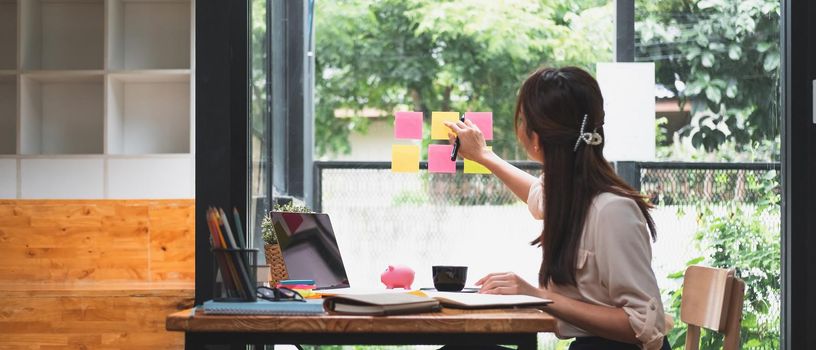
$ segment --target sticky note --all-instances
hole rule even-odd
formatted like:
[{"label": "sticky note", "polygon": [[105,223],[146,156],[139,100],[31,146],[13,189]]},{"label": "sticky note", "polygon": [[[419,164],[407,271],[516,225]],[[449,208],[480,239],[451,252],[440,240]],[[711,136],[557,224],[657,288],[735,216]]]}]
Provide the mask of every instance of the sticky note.
[{"label": "sticky note", "polygon": [[400,139],[422,139],[422,126],[423,116],[422,112],[397,112],[395,116],[394,133],[395,138]]},{"label": "sticky note", "polygon": [[420,159],[420,149],[418,145],[392,145],[392,172],[401,172],[403,173],[418,172]]},{"label": "sticky note", "polygon": [[452,130],[442,123],[446,121],[454,122],[458,121],[459,115],[457,112],[432,112],[431,133],[431,140],[448,140],[448,134]]},{"label": "sticky note", "polygon": [[487,140],[493,140],[493,117],[492,112],[466,112],[465,115],[466,120],[470,120],[474,124],[475,124],[482,133],[486,141]]},{"label": "sticky note", "polygon": [[[491,174],[490,170],[478,163],[467,159],[464,159],[464,174]],[[488,146],[487,149],[492,151],[492,147]]]},{"label": "sticky note", "polygon": [[452,145],[446,145],[430,144],[428,150],[428,171],[432,173],[456,173],[456,162],[451,160]]}]

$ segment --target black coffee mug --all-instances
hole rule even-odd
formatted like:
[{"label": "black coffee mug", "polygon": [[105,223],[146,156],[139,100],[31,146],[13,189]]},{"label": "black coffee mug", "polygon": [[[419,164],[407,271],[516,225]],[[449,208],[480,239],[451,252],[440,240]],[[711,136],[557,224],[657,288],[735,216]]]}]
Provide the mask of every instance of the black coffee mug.
[{"label": "black coffee mug", "polygon": [[435,288],[439,291],[457,292],[463,290],[467,277],[467,266],[432,266],[433,282]]}]

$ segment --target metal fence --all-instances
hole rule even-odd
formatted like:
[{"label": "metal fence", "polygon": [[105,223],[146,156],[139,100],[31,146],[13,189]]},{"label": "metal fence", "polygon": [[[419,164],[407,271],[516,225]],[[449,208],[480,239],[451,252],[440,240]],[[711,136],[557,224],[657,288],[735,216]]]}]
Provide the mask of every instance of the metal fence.
[{"label": "metal fence", "polygon": [[631,185],[650,197],[655,205],[689,205],[701,203],[712,204],[720,204],[728,202],[755,203],[761,202],[768,194],[768,190],[780,194],[780,163],[692,163],[670,162],[619,162],[614,164],[617,172]]},{"label": "metal fence", "polygon": [[[636,189],[649,196],[654,205],[690,205],[700,203],[715,203],[734,202],[755,203],[761,201],[769,190],[779,193],[780,163],[699,163],[677,162],[617,162],[612,164],[621,177]],[[439,205],[495,205],[510,204],[517,200],[495,176],[461,174],[463,166],[461,160],[457,165],[457,174],[434,174],[426,172],[428,162],[420,162],[420,176],[410,176],[422,180],[425,194],[402,192],[392,201],[408,203],[427,203]],[[391,176],[395,178],[404,177],[399,174],[390,174],[390,162],[354,162],[320,161],[315,163],[314,190],[316,210],[321,210],[324,200],[323,178],[348,183],[349,197],[356,193],[368,193],[368,188],[379,185],[371,180]],[[540,174],[541,166],[535,162],[519,161],[510,163],[533,174]],[[395,190],[399,187],[396,183],[390,182],[384,185]],[[768,182],[776,182],[776,188],[767,188]],[[336,198],[329,194],[328,200]]]},{"label": "metal fence", "polygon": [[[324,201],[342,198],[370,198],[373,191],[382,194],[394,192],[394,197],[389,199],[391,203],[418,204],[425,203],[435,205],[496,205],[511,204],[517,200],[514,196],[495,176],[463,174],[463,162],[457,162],[457,174],[436,174],[427,172],[427,161],[420,162],[420,174],[397,174],[390,171],[391,162],[361,162],[315,161],[314,182],[315,210],[322,211]],[[542,165],[528,161],[517,161],[510,164],[533,174],[540,174]],[[406,186],[399,186],[400,182],[410,182],[415,185],[420,180],[423,192],[416,192]],[[345,184],[344,188],[331,187],[333,192],[325,193],[324,179],[328,180],[330,184],[339,183]],[[385,200],[380,194],[377,199]],[[342,192],[343,196],[338,196],[338,191]]]}]

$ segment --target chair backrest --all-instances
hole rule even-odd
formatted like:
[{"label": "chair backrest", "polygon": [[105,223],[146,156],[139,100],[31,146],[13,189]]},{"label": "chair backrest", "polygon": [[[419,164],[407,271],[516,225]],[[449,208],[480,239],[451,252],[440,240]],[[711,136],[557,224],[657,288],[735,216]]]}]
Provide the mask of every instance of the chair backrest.
[{"label": "chair backrest", "polygon": [[723,350],[736,350],[739,346],[740,323],[741,323],[745,284],[742,280],[734,276],[734,270],[729,270],[698,266],[690,266],[685,273],[680,314],[680,319],[688,325],[688,330],[686,338],[686,350],[699,350],[700,327],[719,332],[725,335]]}]

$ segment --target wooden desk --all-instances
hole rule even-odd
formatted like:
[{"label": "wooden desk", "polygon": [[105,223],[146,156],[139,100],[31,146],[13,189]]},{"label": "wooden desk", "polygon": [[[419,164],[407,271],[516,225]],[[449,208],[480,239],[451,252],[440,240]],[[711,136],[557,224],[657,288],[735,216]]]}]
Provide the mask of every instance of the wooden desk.
[{"label": "wooden desk", "polygon": [[269,344],[350,345],[359,344],[382,345],[435,344],[470,345],[499,344],[518,345],[520,349],[537,349],[536,333],[555,331],[555,319],[543,311],[532,309],[458,310],[444,308],[443,312],[395,316],[353,316],[332,314],[321,316],[242,316],[206,315],[200,310],[188,310],[174,313],[166,318],[167,331],[182,331],[186,333],[186,349],[200,349],[205,344],[232,344],[239,347],[244,344]]}]

